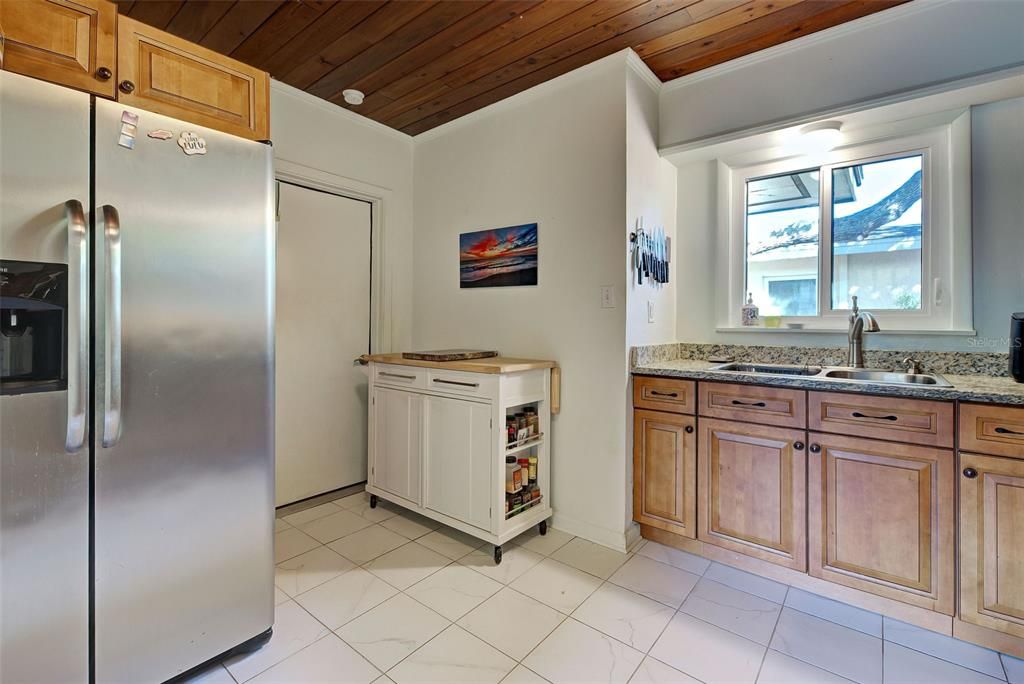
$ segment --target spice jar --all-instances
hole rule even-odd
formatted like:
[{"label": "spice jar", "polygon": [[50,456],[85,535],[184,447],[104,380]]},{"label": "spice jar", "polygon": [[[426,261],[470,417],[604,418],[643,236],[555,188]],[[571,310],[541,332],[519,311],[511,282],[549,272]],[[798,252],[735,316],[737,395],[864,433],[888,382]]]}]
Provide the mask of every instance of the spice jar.
[{"label": "spice jar", "polygon": [[539,434],[539,418],[536,411],[536,408],[532,407],[526,407],[524,411],[527,422],[528,431],[530,436],[534,436]]},{"label": "spice jar", "polygon": [[537,454],[531,454],[528,459],[528,482],[534,485],[537,481],[537,476],[539,460]]},{"label": "spice jar", "polygon": [[506,418],[507,444],[513,444],[518,441],[518,432],[516,418],[513,416],[507,416]]},{"label": "spice jar", "polygon": [[506,459],[506,492],[511,493],[518,492],[522,487],[522,471],[515,456],[508,456]]}]

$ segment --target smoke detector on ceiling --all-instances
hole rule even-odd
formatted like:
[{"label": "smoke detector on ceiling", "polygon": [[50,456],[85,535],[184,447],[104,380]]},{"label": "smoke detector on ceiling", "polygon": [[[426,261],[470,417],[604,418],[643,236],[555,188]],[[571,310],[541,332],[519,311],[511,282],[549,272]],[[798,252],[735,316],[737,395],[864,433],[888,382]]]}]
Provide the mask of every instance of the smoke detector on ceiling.
[{"label": "smoke detector on ceiling", "polygon": [[364,93],[358,90],[352,89],[346,89],[342,91],[343,100],[348,104],[356,106],[362,104],[364,100]]}]

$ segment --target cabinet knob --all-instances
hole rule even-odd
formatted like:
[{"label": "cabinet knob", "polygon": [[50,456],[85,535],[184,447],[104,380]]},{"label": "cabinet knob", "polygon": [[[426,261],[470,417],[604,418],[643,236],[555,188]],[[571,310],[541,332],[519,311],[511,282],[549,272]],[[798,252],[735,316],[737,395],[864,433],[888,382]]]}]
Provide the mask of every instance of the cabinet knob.
[{"label": "cabinet knob", "polygon": [[685,428],[685,432],[688,433],[693,433],[694,431],[694,427],[689,425],[688,424]]},{"label": "cabinet knob", "polygon": [[796,441],[795,443],[794,441],[793,447],[795,450],[800,451],[804,449],[804,443],[800,441]]},{"label": "cabinet knob", "polygon": [[135,89],[135,84],[129,80],[122,80],[119,85],[119,90],[126,94],[131,94]]},{"label": "cabinet knob", "polygon": [[821,446],[818,444],[812,444],[809,448],[809,450],[813,453],[819,453],[821,450]]},{"label": "cabinet knob", "polygon": [[112,76],[112,72],[109,68],[105,67],[99,67],[97,70],[95,75],[97,79],[104,81],[109,80]]},{"label": "cabinet knob", "polygon": [[963,475],[967,478],[972,479],[977,477],[978,473],[976,469],[968,467],[963,470]]}]

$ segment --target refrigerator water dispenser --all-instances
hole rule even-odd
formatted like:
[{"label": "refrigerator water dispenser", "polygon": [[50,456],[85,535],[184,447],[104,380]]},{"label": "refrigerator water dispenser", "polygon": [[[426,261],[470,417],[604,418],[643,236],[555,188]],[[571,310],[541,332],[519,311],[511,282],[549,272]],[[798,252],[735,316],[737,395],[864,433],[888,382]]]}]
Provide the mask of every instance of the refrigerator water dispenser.
[{"label": "refrigerator water dispenser", "polygon": [[57,391],[66,389],[67,300],[67,266],[63,264],[0,260],[0,394],[16,394],[45,391]]}]

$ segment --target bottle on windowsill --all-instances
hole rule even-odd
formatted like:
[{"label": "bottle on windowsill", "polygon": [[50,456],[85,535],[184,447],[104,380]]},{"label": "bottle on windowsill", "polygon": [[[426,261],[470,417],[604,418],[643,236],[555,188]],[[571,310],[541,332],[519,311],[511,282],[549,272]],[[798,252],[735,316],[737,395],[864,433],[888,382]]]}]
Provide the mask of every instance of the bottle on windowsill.
[{"label": "bottle on windowsill", "polygon": [[742,316],[742,326],[755,326],[759,325],[759,310],[753,301],[752,293],[748,293],[747,303],[741,308]]}]

